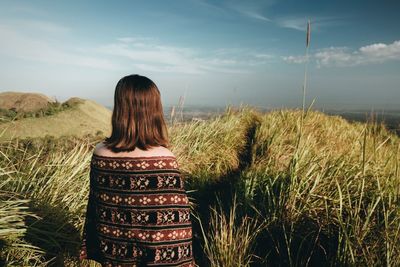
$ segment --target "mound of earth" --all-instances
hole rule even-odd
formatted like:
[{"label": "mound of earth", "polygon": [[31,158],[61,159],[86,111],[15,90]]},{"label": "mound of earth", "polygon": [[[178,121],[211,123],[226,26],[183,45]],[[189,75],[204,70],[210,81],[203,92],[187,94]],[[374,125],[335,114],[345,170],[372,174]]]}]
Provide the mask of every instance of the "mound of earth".
[{"label": "mound of earth", "polygon": [[55,102],[56,101],[43,94],[37,93],[12,92],[11,92],[2,92],[0,95],[0,109],[13,110],[17,112],[29,112],[36,111],[43,108],[46,108],[49,103]]},{"label": "mound of earth", "polygon": [[71,107],[50,116],[24,118],[0,124],[0,139],[5,140],[16,138],[41,137],[48,135],[56,137],[67,136],[76,136],[80,137],[90,134],[94,135],[99,134],[109,135],[111,131],[111,119],[112,111],[105,107],[95,102],[95,101],[74,97],[63,103],[66,103]]}]

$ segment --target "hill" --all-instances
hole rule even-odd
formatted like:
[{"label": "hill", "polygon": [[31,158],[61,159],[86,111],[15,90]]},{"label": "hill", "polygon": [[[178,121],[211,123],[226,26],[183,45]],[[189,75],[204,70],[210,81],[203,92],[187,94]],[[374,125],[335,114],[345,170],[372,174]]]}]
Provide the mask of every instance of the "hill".
[{"label": "hill", "polygon": [[[193,250],[198,266],[397,266],[400,261],[400,170],[400,138],[386,129],[384,124],[372,123],[350,122],[339,116],[326,115],[322,112],[310,110],[300,124],[301,110],[275,110],[264,114],[248,109],[236,110],[229,108],[220,116],[207,120],[169,125],[171,146],[184,176],[188,197],[193,208]],[[51,261],[51,266],[82,266],[76,245],[82,242],[82,234],[90,190],[90,162],[95,142],[89,138],[61,138],[56,140],[35,140],[39,142],[0,142],[0,214],[5,214],[0,219],[0,241],[8,245],[0,248],[0,266],[11,263],[15,266],[49,266],[46,262]],[[71,107],[89,108],[90,101],[71,99],[78,104]],[[67,114],[64,110],[56,115]],[[101,113],[90,111],[91,115]],[[255,260],[248,265],[248,259]],[[87,115],[80,111],[82,117]]]},{"label": "hill", "polygon": [[43,94],[37,93],[12,92],[11,92],[2,92],[0,95],[0,109],[13,110],[19,112],[30,112],[38,110],[42,108],[46,108],[49,103],[55,102],[54,100]]},{"label": "hill", "polygon": [[[0,139],[7,140],[16,137],[22,138],[31,137],[41,137],[47,135],[56,137],[65,136],[81,136],[89,134],[95,135],[99,133],[108,134],[111,129],[111,111],[103,106],[91,100],[87,100],[78,98],[72,98],[65,102],[71,107],[52,115],[36,118],[24,118],[13,121],[0,124]],[[45,96],[37,94],[24,96],[19,93],[13,93],[8,101],[8,105],[13,102],[18,106],[22,108],[22,103],[29,99],[34,103],[30,106],[37,108],[44,103],[45,99],[50,100]],[[3,98],[8,95],[3,93]],[[22,100],[20,103],[18,99]]]}]

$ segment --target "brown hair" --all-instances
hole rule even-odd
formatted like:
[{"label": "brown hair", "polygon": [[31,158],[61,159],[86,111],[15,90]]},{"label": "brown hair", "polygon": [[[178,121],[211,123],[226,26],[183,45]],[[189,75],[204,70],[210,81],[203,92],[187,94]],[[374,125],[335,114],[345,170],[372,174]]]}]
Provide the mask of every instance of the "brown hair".
[{"label": "brown hair", "polygon": [[146,77],[138,75],[131,75],[121,78],[117,83],[114,96],[114,104],[112,116],[112,131],[111,136],[105,139],[106,146],[114,152],[131,151],[138,147],[143,150],[147,150],[151,146],[160,146],[169,147],[168,132],[164,117],[160,94],[159,90],[153,81]]}]

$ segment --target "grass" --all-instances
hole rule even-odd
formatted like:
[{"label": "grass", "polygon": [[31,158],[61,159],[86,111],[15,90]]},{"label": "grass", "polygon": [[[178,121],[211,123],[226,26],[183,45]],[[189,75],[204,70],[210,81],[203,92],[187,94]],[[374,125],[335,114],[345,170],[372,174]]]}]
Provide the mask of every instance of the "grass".
[{"label": "grass", "polygon": [[[302,110],[278,110],[262,114],[250,107],[242,107],[237,110],[228,107],[224,114],[210,120],[170,125],[169,130],[173,151],[186,178],[188,193],[193,206],[192,214],[198,217],[194,229],[196,261],[203,266],[312,266],[316,265],[339,266],[391,266],[400,262],[400,176],[399,172],[400,154],[400,139],[378,123],[350,123],[338,116],[329,116],[311,109],[304,118],[301,139],[298,138]],[[89,160],[95,143],[100,140],[99,136],[88,138],[53,138],[4,141],[0,142],[0,186],[1,194],[0,221],[1,259],[13,266],[78,266],[77,255],[87,201]],[[84,262],[88,266],[95,266],[94,262]]]},{"label": "grass", "polygon": [[0,108],[0,116],[2,119],[0,122],[1,123],[19,120],[25,118],[36,118],[55,115],[56,114],[67,110],[75,107],[84,102],[84,99],[79,102],[69,102],[67,101],[63,103],[57,102],[49,102],[46,106],[34,111],[17,111],[14,109],[4,109]]},{"label": "grass", "polygon": [[[245,266],[249,266],[252,262],[253,257],[257,257],[253,253],[256,238],[259,232],[263,230],[264,225],[259,222],[257,218],[253,218],[245,215],[239,221],[240,214],[237,208],[238,206],[236,195],[235,194],[228,214],[226,214],[222,208],[223,204],[220,204],[215,207],[211,207],[211,215],[209,223],[210,225],[208,233],[201,227],[202,234],[205,240],[204,251],[209,261],[209,265],[217,267],[234,266],[242,267]],[[201,222],[201,218],[196,218]]]},{"label": "grass", "polygon": [[26,229],[24,240],[30,244],[39,248],[44,252],[46,259],[56,264],[62,254],[77,254],[83,219],[83,215],[86,208],[89,182],[88,171],[92,144],[84,140],[74,140],[79,144],[74,146],[72,142],[60,142],[57,147],[50,148],[23,142],[7,142],[2,144],[1,151],[1,189],[7,192],[17,194],[23,198],[30,200],[29,211],[36,216],[25,219]]},{"label": "grass", "polygon": [[[280,110],[268,114],[263,117],[262,123],[256,134],[257,141],[255,151],[256,162],[247,174],[247,194],[262,212],[270,223],[269,239],[275,246],[274,256],[269,256],[272,262],[285,260],[289,266],[302,266],[307,264],[306,257],[298,260],[298,253],[312,257],[314,252],[321,250],[317,261],[333,265],[395,265],[400,255],[400,241],[399,237],[400,221],[398,204],[399,186],[399,138],[386,130],[383,125],[355,123],[351,124],[339,117],[329,117],[319,112],[311,112],[306,117],[303,132],[302,142],[296,146],[299,115],[289,110]],[[319,249],[309,249],[318,245]],[[311,239],[307,234],[315,237]]]},{"label": "grass", "polygon": [[257,111],[248,106],[242,106],[235,111],[231,106],[227,106],[224,114],[207,121],[197,121],[189,123],[179,124],[175,124],[169,128],[169,133],[173,147],[173,151],[180,163],[182,171],[191,176],[191,180],[197,183],[204,183],[216,181],[220,178],[239,168],[241,154],[244,153],[248,141],[246,137],[247,132],[257,119]]},{"label": "grass", "polygon": [[43,256],[45,252],[38,247],[27,243],[23,238],[27,231],[27,226],[25,221],[28,217],[39,218],[37,215],[29,211],[29,199],[24,199],[21,195],[6,191],[0,191],[0,249],[0,264],[4,266],[7,261],[8,266],[18,266],[22,265],[27,266],[36,266],[38,262],[42,264],[45,262]]},{"label": "grass", "polygon": [[78,100],[72,100],[68,102],[71,107],[67,108],[61,112],[56,112],[52,116],[32,117],[22,118],[17,120],[9,121],[7,119],[0,119],[0,121],[8,121],[0,123],[0,140],[10,140],[19,138],[23,139],[41,137],[45,135],[60,137],[74,136],[78,137],[90,134],[95,135],[97,134],[102,135],[109,134],[111,127],[111,111],[104,107],[90,100],[82,100],[80,104]]}]

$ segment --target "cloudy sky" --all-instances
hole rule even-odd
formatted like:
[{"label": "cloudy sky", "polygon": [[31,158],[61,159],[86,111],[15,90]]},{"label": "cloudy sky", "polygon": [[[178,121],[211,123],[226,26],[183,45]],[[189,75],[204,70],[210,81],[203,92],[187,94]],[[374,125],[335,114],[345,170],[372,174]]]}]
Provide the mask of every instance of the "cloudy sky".
[{"label": "cloudy sky", "polygon": [[40,92],[63,101],[74,95],[92,99],[111,107],[116,82],[123,76],[134,73],[148,76],[159,86],[164,106],[177,104],[180,96],[186,95],[185,105],[223,106],[242,103],[265,107],[301,107],[305,62],[305,34],[307,18],[311,20],[311,42],[309,50],[307,105],[315,99],[314,108],[376,109],[400,109],[400,95],[400,1],[327,1],[323,0],[307,1],[292,0],[274,1],[210,1],[204,0],[136,1],[0,1],[0,91],[21,91]]}]

